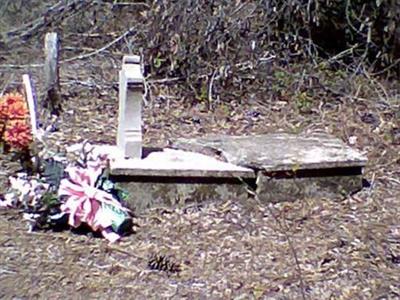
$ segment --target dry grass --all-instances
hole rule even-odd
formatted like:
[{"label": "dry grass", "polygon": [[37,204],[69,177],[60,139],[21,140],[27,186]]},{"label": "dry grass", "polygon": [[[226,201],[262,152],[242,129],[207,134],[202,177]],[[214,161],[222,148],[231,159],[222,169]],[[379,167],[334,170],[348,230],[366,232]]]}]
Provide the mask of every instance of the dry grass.
[{"label": "dry grass", "polygon": [[[1,227],[0,283],[3,297],[32,298],[66,297],[75,299],[86,297],[104,299],[118,297],[131,297],[137,299],[186,299],[230,299],[238,297],[242,299],[301,299],[300,275],[304,283],[304,293],[307,299],[394,299],[399,297],[399,242],[400,236],[398,198],[385,195],[377,188],[370,194],[367,190],[354,197],[339,202],[323,199],[269,206],[255,202],[239,203],[232,201],[221,203],[210,203],[193,209],[153,210],[137,218],[140,225],[137,234],[126,238],[118,245],[109,246],[106,241],[65,232],[59,233],[44,232],[28,234],[24,229],[18,216],[11,212],[2,212],[0,217]],[[183,270],[179,275],[147,270],[148,257],[154,253],[171,255],[173,261],[181,263]],[[292,241],[300,264],[301,274],[297,273],[292,251],[287,240],[287,234]],[[284,230],[278,225],[276,220],[283,224]]]}]

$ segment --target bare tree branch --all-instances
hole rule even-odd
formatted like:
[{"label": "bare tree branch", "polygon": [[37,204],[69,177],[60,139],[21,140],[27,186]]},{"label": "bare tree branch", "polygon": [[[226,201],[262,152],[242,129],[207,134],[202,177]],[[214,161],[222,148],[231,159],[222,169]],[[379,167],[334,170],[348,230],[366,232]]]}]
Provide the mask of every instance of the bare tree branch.
[{"label": "bare tree branch", "polygon": [[77,0],[73,0],[65,1],[61,0],[46,11],[38,18],[17,28],[11,30],[7,32],[0,33],[0,38],[2,35],[3,40],[0,39],[0,43],[8,44],[13,42],[17,40],[28,38],[43,28],[45,28],[55,22],[60,22],[71,14],[80,10],[88,7],[95,4],[95,1]]}]

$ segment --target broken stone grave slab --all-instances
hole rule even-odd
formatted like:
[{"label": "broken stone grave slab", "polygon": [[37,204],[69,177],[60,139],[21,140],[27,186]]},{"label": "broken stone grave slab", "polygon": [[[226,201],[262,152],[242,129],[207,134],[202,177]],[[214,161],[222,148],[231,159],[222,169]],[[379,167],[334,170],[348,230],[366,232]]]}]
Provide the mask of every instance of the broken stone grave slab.
[{"label": "broken stone grave slab", "polygon": [[124,56],[120,73],[119,100],[119,116],[117,140],[117,148],[109,153],[119,155],[112,160],[110,174],[112,179],[118,182],[130,192],[129,206],[137,210],[158,206],[172,205],[218,199],[236,199],[248,196],[246,186],[256,188],[260,198],[274,202],[300,199],[306,197],[329,197],[352,193],[362,187],[362,172],[367,160],[361,153],[347,146],[338,139],[325,134],[296,135],[281,133],[253,136],[217,136],[194,139],[180,139],[174,144],[175,148],[188,151],[165,149],[161,151],[152,151],[147,155],[142,147],[141,118],[141,106],[143,86],[143,77],[138,56]]},{"label": "broken stone grave slab", "polygon": [[308,197],[327,197],[348,195],[362,188],[362,171],[368,159],[360,152],[348,146],[338,139],[329,135],[321,133],[295,135],[286,133],[275,133],[262,135],[244,136],[229,136],[217,135],[200,138],[186,139],[178,139],[172,146],[176,148],[216,156],[227,162],[255,170],[257,174],[257,191],[261,199],[269,202],[292,201]]},{"label": "broken stone grave slab", "polygon": [[110,177],[129,193],[128,206],[136,211],[142,211],[151,207],[164,206],[183,206],[189,203],[209,201],[220,199],[232,199],[247,198],[248,194],[244,182],[251,184],[255,181],[255,172],[251,169],[220,161],[214,158],[198,153],[172,149],[150,150],[148,155],[141,159],[133,158],[126,158],[122,155],[112,158],[110,166]]}]

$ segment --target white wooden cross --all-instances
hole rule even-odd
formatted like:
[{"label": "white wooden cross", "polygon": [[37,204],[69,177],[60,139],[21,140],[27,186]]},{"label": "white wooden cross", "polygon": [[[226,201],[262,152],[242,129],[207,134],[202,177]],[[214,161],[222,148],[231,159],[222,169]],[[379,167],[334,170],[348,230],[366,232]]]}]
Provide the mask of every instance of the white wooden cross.
[{"label": "white wooden cross", "polygon": [[142,142],[141,119],[141,106],[143,91],[143,77],[140,65],[140,56],[123,56],[122,68],[119,74],[119,115],[118,122],[117,147],[123,152],[125,157],[130,158],[142,158]]},{"label": "white wooden cross", "polygon": [[37,112],[36,101],[33,87],[31,82],[30,77],[28,74],[24,74],[23,77],[23,85],[24,83],[26,93],[28,106],[30,117],[30,119],[32,134],[35,137],[37,137],[37,131],[38,133],[37,124],[37,115],[36,117]]}]

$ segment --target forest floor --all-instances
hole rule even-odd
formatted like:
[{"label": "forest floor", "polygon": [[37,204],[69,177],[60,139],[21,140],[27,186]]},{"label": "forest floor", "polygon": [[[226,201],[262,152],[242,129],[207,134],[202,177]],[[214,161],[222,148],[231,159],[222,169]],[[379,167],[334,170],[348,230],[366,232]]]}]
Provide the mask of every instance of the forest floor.
[{"label": "forest floor", "polygon": [[[390,98],[383,102],[376,99],[344,99],[323,106],[317,104],[308,114],[300,113],[295,104],[287,101],[273,101],[241,100],[217,104],[213,111],[208,111],[206,103],[193,104],[170,95],[168,86],[160,89],[143,108],[143,131],[145,145],[165,148],[173,138],[200,136],[206,133],[249,134],[281,131],[292,132],[310,132],[319,130],[333,134],[365,153],[369,160],[364,176],[371,184],[358,193],[341,199],[308,199],[291,203],[266,204],[250,200],[245,203],[232,200],[225,202],[211,202],[191,207],[154,209],[136,216],[135,220],[139,225],[137,232],[110,246],[106,240],[69,232],[28,232],[19,212],[12,210],[0,210],[0,299],[7,299],[88,298],[101,299],[127,298],[136,299],[302,299],[400,299],[400,137],[392,128],[399,127],[400,105],[399,98]],[[117,76],[121,61],[107,53],[62,64],[60,72],[62,88],[63,110],[51,139],[60,147],[85,140],[95,143],[114,144],[117,122]],[[182,270],[179,274],[150,270],[147,265],[149,256],[155,253],[170,256],[171,261],[181,264]],[[18,81],[22,73],[30,70],[34,80],[40,85],[42,77],[38,68],[12,69],[3,67],[0,74],[2,86]],[[0,158],[0,181],[4,189],[8,176],[13,170],[12,164],[4,156]],[[29,55],[35,57],[35,49]]]}]

